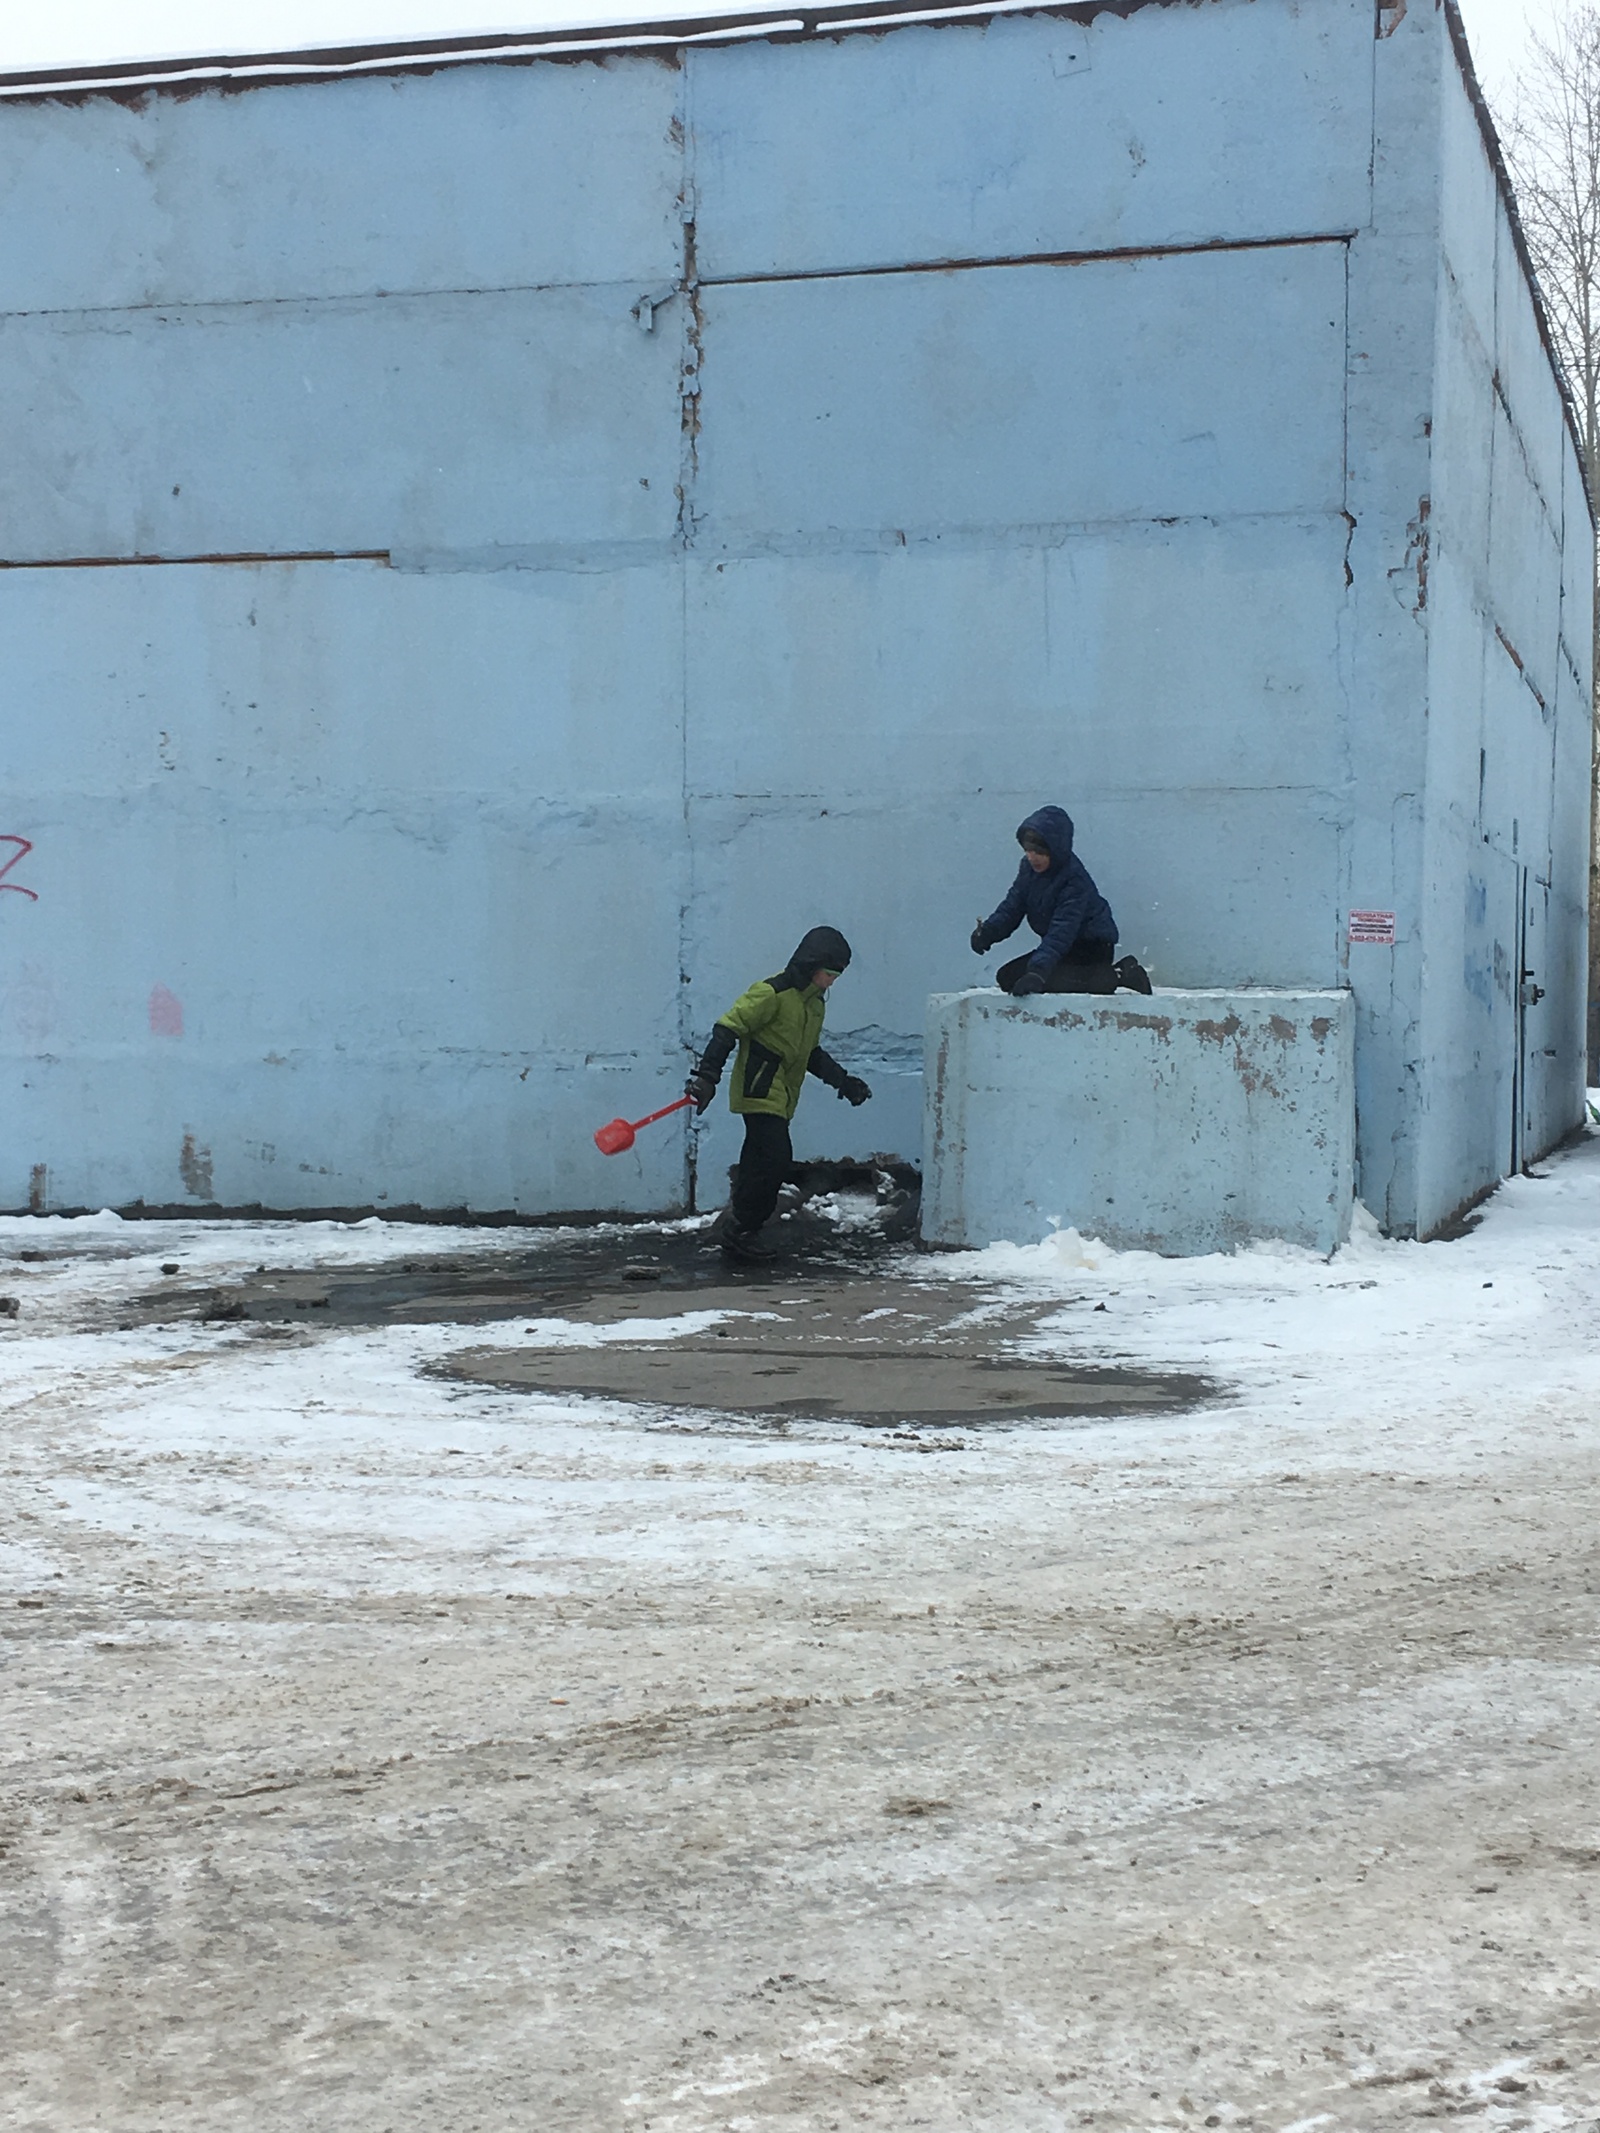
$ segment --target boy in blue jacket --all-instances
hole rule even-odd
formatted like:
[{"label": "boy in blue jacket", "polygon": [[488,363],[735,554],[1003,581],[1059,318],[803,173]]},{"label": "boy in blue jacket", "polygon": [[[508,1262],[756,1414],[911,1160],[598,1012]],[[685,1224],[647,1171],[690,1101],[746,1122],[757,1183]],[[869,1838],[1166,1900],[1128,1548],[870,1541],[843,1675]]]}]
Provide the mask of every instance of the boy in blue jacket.
[{"label": "boy in blue jacket", "polygon": [[1132,955],[1114,959],[1118,933],[1112,911],[1073,848],[1073,824],[1063,808],[1045,805],[1029,816],[1015,833],[1024,853],[1015,881],[998,908],[972,931],[970,947],[979,955],[1014,933],[1024,918],[1040,939],[1037,949],[1002,965],[995,978],[1000,989],[1014,995],[1071,992],[1113,993],[1120,986],[1146,994],[1152,990],[1148,974]]}]

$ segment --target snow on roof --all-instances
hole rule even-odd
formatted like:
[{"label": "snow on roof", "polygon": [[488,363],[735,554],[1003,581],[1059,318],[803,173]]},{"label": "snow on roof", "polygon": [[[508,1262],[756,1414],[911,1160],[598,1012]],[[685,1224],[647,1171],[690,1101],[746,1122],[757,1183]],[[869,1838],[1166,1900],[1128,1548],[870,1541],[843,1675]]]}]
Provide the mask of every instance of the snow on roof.
[{"label": "snow on roof", "polygon": [[235,55],[199,55],[0,73],[0,98],[15,100],[75,100],[90,96],[141,97],[152,91],[192,92],[214,87],[234,90],[378,74],[423,73],[474,63],[510,64],[678,49],[700,44],[763,40],[793,40],[925,23],[984,22],[1006,14],[1047,15],[1085,23],[1103,12],[1125,17],[1149,5],[1179,4],[1179,0],[1076,0],[1054,5],[1038,0],[984,0],[978,5],[909,6],[906,0],[835,0],[831,5],[760,9],[486,34]]}]

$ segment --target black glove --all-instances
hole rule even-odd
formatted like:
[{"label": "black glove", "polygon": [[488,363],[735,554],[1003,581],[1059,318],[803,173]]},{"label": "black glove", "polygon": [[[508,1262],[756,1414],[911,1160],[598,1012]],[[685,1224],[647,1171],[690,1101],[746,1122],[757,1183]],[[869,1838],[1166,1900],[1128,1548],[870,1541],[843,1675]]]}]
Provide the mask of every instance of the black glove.
[{"label": "black glove", "polygon": [[974,953],[981,955],[987,952],[991,945],[991,941],[985,922],[979,920],[970,937],[970,945]]},{"label": "black glove", "polygon": [[719,1022],[714,1028],[701,1057],[695,1062],[685,1086],[685,1093],[695,1100],[697,1113],[703,1113],[714,1098],[722,1070],[738,1041],[735,1031]]},{"label": "black glove", "polygon": [[1013,987],[1013,996],[1017,997],[1044,993],[1047,989],[1047,979],[1045,975],[1029,966],[1020,976]]},{"label": "black glove", "polygon": [[837,1085],[836,1093],[854,1107],[859,1107],[870,1099],[872,1093],[867,1083],[857,1075],[848,1075]]}]

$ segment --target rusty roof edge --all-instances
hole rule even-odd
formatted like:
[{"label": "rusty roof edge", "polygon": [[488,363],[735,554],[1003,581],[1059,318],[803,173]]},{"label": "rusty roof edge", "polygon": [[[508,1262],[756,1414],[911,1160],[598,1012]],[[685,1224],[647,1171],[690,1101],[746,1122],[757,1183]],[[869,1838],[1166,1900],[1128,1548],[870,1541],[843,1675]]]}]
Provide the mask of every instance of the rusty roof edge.
[{"label": "rusty roof edge", "polygon": [[1592,525],[1597,519],[1597,500],[1590,483],[1574,396],[1554,337],[1537,272],[1522,223],[1514,187],[1494,120],[1475,68],[1458,0],[1441,0],[1453,50],[1488,153],[1517,254],[1533,305],[1539,334],[1556,381]]},{"label": "rusty roof edge", "polygon": [[1151,6],[1193,5],[1193,0],[977,0],[932,0],[829,0],[829,5],[812,4],[474,35],[231,54],[179,54],[163,57],[0,73],[0,99],[28,100],[279,85],[482,63],[525,63],[545,56],[567,58],[692,45],[719,37],[796,41],[809,37],[966,22],[978,26],[1007,15],[1044,15],[1086,24],[1102,13],[1124,18]]}]

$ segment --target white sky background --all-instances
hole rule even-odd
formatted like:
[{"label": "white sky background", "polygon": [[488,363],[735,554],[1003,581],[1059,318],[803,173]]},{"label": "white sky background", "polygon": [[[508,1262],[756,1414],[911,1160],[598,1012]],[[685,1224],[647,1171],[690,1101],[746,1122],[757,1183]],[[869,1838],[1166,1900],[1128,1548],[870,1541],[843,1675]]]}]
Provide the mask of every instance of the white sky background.
[{"label": "white sky background", "polygon": [[[0,0],[0,71],[160,56],[256,51],[598,22],[714,12],[730,0]],[[1563,0],[1461,0],[1482,79],[1492,98],[1504,98],[1524,47],[1529,21],[1542,26]]]}]

